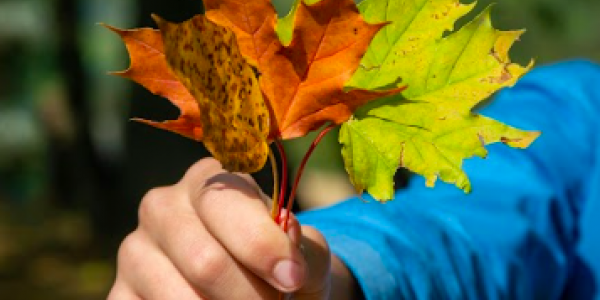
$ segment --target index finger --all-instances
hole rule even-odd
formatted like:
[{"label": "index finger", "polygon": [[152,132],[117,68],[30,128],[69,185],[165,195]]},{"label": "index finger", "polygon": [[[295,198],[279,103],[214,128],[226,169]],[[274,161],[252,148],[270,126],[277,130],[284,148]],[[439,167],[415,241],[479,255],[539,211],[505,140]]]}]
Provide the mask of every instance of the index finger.
[{"label": "index finger", "polygon": [[304,260],[298,248],[272,219],[269,210],[264,203],[264,196],[253,182],[238,174],[223,172],[206,179],[203,186],[187,185],[192,196],[192,204],[205,227],[211,234],[238,261],[256,275],[281,291],[289,292],[298,289],[304,280],[306,269]]}]

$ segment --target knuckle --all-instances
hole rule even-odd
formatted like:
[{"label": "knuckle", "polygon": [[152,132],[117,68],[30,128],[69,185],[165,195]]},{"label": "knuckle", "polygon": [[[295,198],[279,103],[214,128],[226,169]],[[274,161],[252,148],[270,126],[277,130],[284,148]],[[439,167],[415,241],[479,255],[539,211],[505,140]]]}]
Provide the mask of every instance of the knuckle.
[{"label": "knuckle", "polygon": [[210,180],[204,185],[198,189],[196,193],[192,193],[192,201],[196,201],[200,203],[209,203],[209,205],[213,205],[217,203],[222,204],[227,204],[231,203],[231,200],[244,198],[251,201],[259,198],[258,189],[256,189],[242,178],[239,176],[232,174],[224,174]]},{"label": "knuckle", "polygon": [[170,193],[168,187],[161,187],[152,189],[146,193],[141,202],[138,211],[138,219],[141,224],[145,224],[156,218],[158,214],[162,211],[164,211],[169,204],[172,193]]},{"label": "knuckle", "polygon": [[315,228],[311,226],[302,226],[302,231],[304,236],[308,238],[312,241],[317,245],[318,245],[318,251],[320,251],[322,255],[323,255],[328,258],[331,253],[331,249],[330,251],[329,245],[324,236],[320,231]]},{"label": "knuckle", "polygon": [[230,259],[227,253],[218,247],[212,246],[200,246],[202,247],[197,247],[190,257],[191,261],[190,278],[193,282],[208,284],[216,282],[223,274],[225,274],[230,264]]},{"label": "knuckle", "polygon": [[190,200],[198,215],[202,219],[206,219],[206,216],[214,213],[225,208],[228,201],[226,201],[229,197],[230,192],[227,191],[220,188],[215,185],[208,185],[200,188],[190,196]]},{"label": "knuckle", "polygon": [[189,168],[184,176],[183,175],[182,181],[188,180],[194,182],[199,182],[203,181],[207,178],[222,171],[223,170],[220,163],[212,157],[208,157],[199,160],[195,163]]},{"label": "knuckle", "polygon": [[202,158],[195,163],[194,163],[190,169],[190,170],[194,170],[198,169],[200,171],[205,171],[208,169],[222,169],[221,167],[221,163],[217,160],[214,158],[209,156],[209,157]]},{"label": "knuckle", "polygon": [[126,236],[126,237],[120,245],[117,256],[117,262],[120,270],[126,269],[127,271],[128,267],[127,266],[138,260],[138,258],[144,251],[144,242],[137,230]]},{"label": "knuckle", "polygon": [[117,275],[117,277],[112,287],[111,288],[107,297],[107,300],[111,300],[130,299],[134,293],[132,287],[126,282]]},{"label": "knuckle", "polygon": [[216,185],[218,184],[210,184],[212,185],[205,186],[200,192],[198,198],[199,201],[204,202],[213,203],[217,203],[222,201],[227,197],[229,193],[221,188]]},{"label": "knuckle", "polygon": [[265,225],[263,226],[248,227],[241,235],[247,240],[246,244],[250,246],[247,249],[246,254],[250,259],[255,260],[258,258],[267,258],[268,254],[272,253],[276,249],[280,249],[282,248],[276,245],[281,245],[288,242],[284,239],[279,240],[273,235],[269,234],[265,234],[265,232],[269,232],[271,229]]}]

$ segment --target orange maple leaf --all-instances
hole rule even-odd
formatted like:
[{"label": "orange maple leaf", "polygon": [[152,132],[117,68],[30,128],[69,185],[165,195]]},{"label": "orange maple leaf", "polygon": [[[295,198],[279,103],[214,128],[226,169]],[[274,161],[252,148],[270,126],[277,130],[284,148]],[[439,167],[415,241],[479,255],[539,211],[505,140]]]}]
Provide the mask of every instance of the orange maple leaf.
[{"label": "orange maple leaf", "polygon": [[102,25],[121,36],[129,53],[131,64],[127,70],[120,72],[113,72],[112,74],[133,80],[155,94],[166,98],[180,110],[179,119],[162,122],[157,122],[138,118],[132,119],[161,129],[171,131],[198,141],[202,140],[203,134],[198,106],[194,98],[187,89],[176,77],[171,71],[166,61],[161,31],[148,28],[129,30],[124,30],[104,24]]},{"label": "orange maple leaf", "polygon": [[270,137],[286,139],[302,136],[328,122],[339,124],[349,119],[355,109],[375,99],[401,92],[404,88],[382,91],[353,90],[346,92],[343,87],[358,67],[361,59],[374,36],[385,24],[368,24],[361,16],[352,0],[323,0],[308,6],[302,0],[296,12],[293,38],[289,46],[284,46],[279,40],[275,32],[276,14],[269,0],[246,1],[242,0],[204,0],[208,18],[218,24],[232,29],[236,35],[242,54],[252,63],[256,65],[261,73],[260,82],[261,88],[270,106],[272,116]]}]

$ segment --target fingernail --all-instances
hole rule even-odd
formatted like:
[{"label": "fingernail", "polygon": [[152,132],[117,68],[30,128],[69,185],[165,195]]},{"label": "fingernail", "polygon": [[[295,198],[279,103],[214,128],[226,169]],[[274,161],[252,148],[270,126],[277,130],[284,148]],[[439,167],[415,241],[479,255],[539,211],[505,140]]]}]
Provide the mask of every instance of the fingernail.
[{"label": "fingernail", "polygon": [[294,262],[290,260],[282,260],[277,263],[274,269],[274,275],[275,279],[282,287],[287,289],[291,289],[295,288],[299,286],[302,280],[302,270],[299,264]]}]

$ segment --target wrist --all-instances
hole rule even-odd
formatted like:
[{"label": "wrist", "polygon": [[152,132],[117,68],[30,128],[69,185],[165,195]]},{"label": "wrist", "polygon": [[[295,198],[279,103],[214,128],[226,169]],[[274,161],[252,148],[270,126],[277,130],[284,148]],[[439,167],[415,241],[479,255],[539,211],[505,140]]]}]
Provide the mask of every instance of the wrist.
[{"label": "wrist", "polygon": [[358,282],[352,273],[341,259],[334,254],[331,254],[331,286],[330,299],[335,300],[365,300],[364,295]]}]

